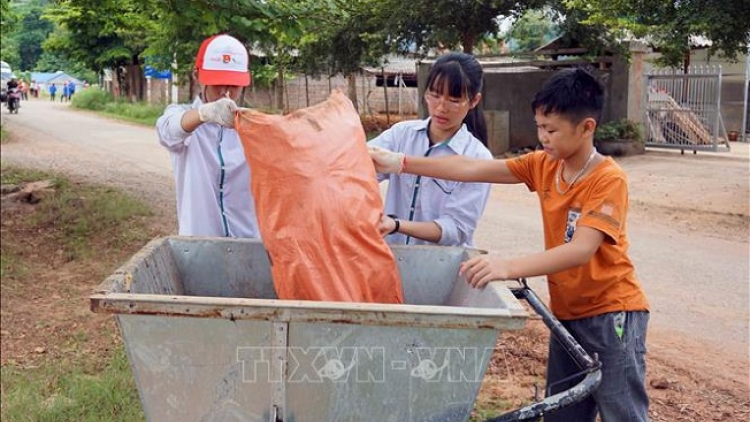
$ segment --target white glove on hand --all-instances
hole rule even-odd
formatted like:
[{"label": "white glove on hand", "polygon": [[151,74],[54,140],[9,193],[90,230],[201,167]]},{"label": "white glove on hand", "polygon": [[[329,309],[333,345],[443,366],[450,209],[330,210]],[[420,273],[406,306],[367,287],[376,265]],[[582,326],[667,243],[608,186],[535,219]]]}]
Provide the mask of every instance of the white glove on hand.
[{"label": "white glove on hand", "polygon": [[403,170],[405,158],[405,154],[390,151],[385,149],[374,146],[369,146],[369,154],[375,166],[376,171],[379,173],[401,173]]},{"label": "white glove on hand", "polygon": [[216,101],[204,104],[198,108],[199,116],[201,122],[208,122],[217,123],[225,127],[234,128],[235,120],[235,114],[239,108],[231,98],[222,98]]}]

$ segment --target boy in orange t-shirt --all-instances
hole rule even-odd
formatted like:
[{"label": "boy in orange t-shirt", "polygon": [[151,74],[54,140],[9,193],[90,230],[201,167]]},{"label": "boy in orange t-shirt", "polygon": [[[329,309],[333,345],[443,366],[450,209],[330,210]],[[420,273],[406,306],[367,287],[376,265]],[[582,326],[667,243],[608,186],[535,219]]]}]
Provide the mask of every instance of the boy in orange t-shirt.
[{"label": "boy in orange t-shirt", "polygon": [[[629,243],[627,235],[628,188],[626,175],[613,159],[599,155],[593,145],[593,137],[603,106],[603,90],[599,82],[584,69],[572,69],[558,72],[545,83],[532,102],[539,138],[544,150],[507,160],[476,160],[461,156],[441,158],[414,157],[375,148],[371,148],[371,156],[378,172],[402,172],[465,182],[524,183],[539,196],[542,211],[546,251],[524,257],[512,259],[495,255],[478,256],[463,263],[460,270],[473,287],[482,287],[490,281],[547,275],[550,293],[550,309],[588,354],[597,354],[602,364],[602,382],[592,395],[580,403],[544,417],[545,422],[594,422],[598,411],[604,421],[648,421],[648,399],[645,389],[645,340],[649,316],[648,303],[627,253]],[[581,370],[552,336],[550,343],[547,377],[548,394],[552,395],[570,388],[581,380],[575,376]]]}]

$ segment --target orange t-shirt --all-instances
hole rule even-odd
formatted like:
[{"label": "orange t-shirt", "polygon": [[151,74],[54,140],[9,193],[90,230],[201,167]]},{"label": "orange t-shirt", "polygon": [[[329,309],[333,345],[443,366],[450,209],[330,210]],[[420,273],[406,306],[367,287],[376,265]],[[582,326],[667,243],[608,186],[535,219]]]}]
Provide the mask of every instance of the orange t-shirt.
[{"label": "orange t-shirt", "polygon": [[[541,202],[546,250],[554,248],[570,241],[577,226],[591,227],[605,234],[605,239],[592,258],[584,265],[548,275],[548,282],[550,293],[550,307],[556,317],[561,320],[579,319],[611,312],[648,310],[648,302],[640,285],[635,276],[635,271],[627,253],[629,242],[627,237],[626,220],[629,203],[626,175],[615,161],[608,157],[562,196],[555,188],[555,174],[561,162],[541,150],[506,161],[513,174],[524,182],[532,192],[537,192]],[[561,181],[561,188],[568,185]]]}]

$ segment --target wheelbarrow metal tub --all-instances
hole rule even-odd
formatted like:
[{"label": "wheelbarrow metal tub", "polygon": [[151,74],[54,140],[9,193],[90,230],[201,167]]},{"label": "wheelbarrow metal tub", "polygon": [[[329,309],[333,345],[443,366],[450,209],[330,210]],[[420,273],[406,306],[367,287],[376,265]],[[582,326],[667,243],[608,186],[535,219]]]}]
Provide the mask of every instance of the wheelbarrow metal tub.
[{"label": "wheelbarrow metal tub", "polygon": [[398,305],[278,300],[274,290],[267,253],[259,240],[168,237],[153,240],[106,280],[90,298],[92,311],[116,315],[147,419],[151,422],[310,421],[467,421],[500,332],[523,328],[529,315],[507,287],[495,282],[481,290],[470,288],[458,274],[459,264],[476,251],[459,247],[393,246],[402,280],[406,304]]}]

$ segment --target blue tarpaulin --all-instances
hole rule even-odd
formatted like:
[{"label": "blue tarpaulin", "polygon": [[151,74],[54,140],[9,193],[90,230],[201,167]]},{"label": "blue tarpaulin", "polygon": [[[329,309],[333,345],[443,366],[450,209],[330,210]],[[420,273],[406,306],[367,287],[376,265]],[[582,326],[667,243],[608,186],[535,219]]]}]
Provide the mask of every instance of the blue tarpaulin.
[{"label": "blue tarpaulin", "polygon": [[156,79],[170,79],[172,76],[171,71],[159,71],[148,65],[146,65],[144,69],[144,73],[145,77],[148,77]]}]

